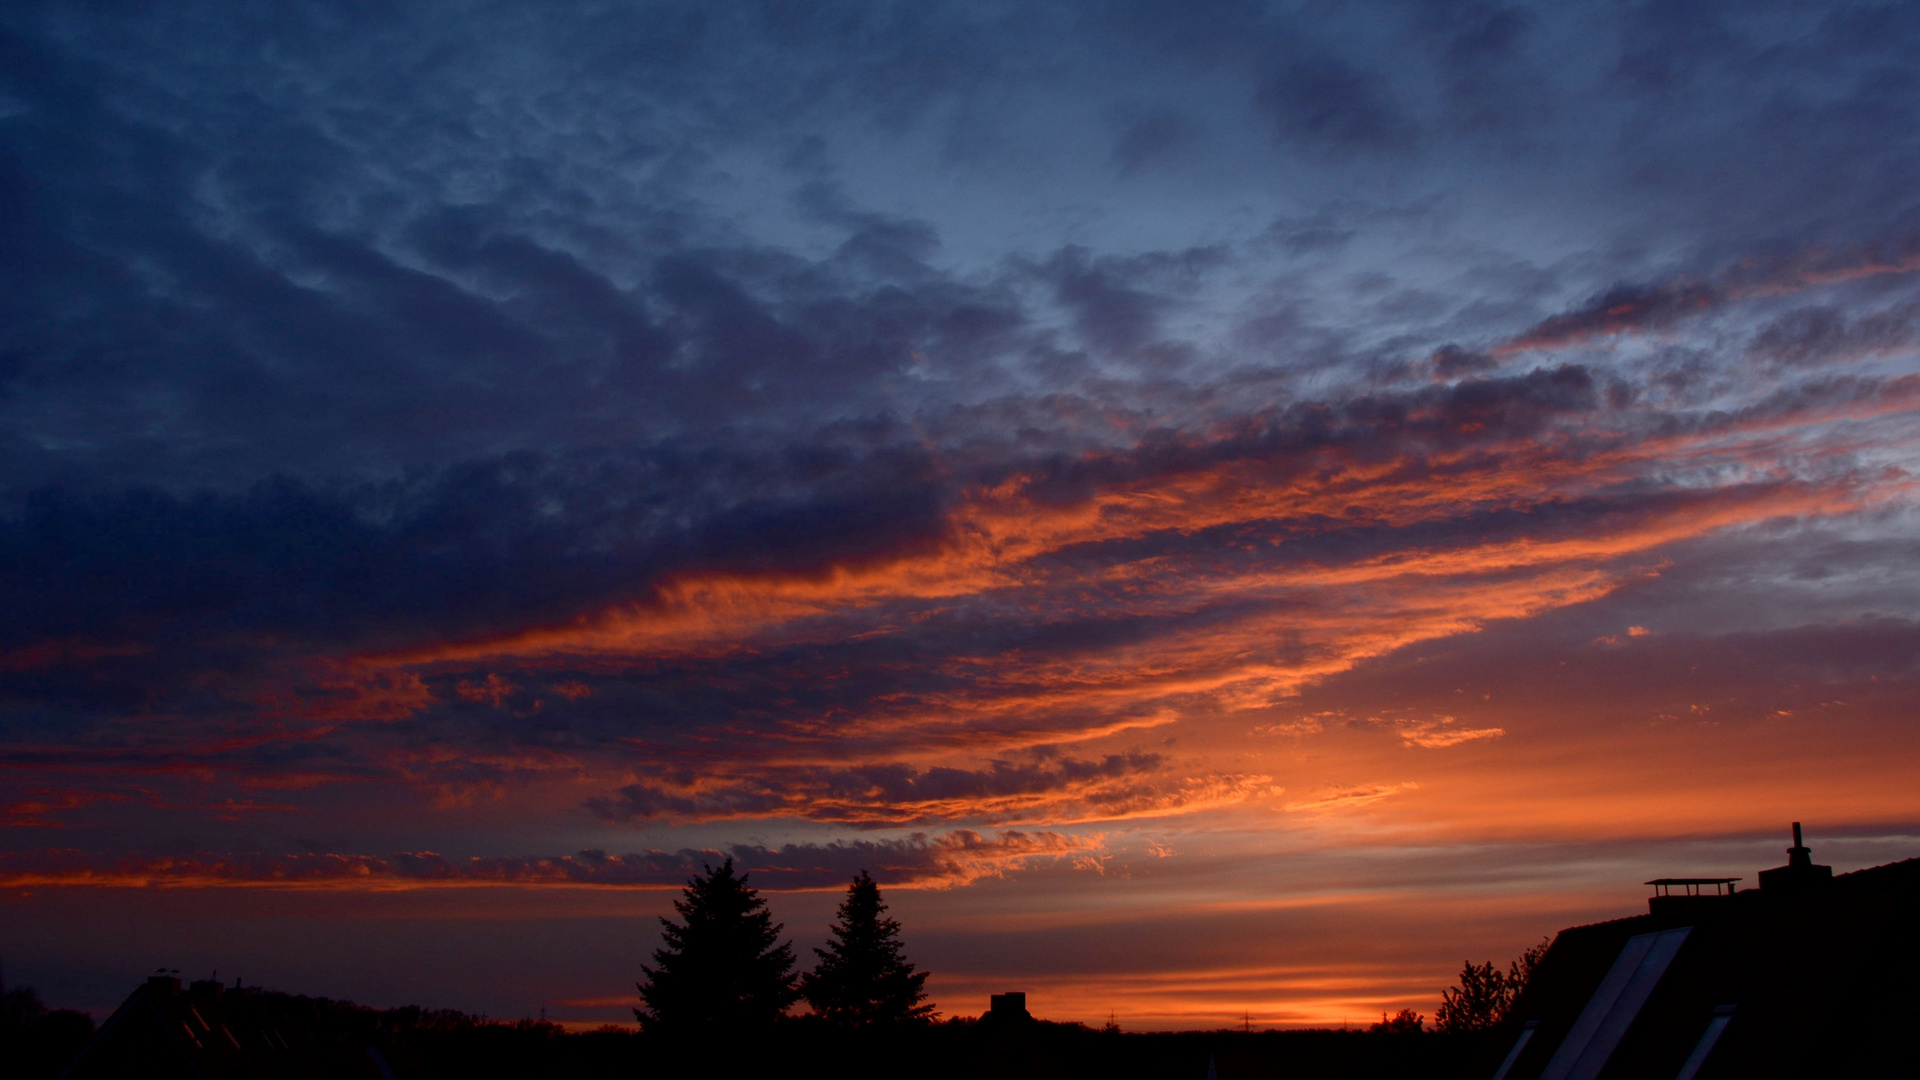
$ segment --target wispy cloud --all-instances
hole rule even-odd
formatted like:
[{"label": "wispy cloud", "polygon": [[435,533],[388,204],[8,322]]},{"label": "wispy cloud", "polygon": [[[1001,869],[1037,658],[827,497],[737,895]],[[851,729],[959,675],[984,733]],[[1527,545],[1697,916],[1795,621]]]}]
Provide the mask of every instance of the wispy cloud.
[{"label": "wispy cloud", "polygon": [[917,833],[899,840],[793,844],[778,848],[739,844],[722,850],[649,851],[618,856],[595,850],[554,857],[449,857],[429,851],[382,856],[325,854],[264,855],[260,854],[104,857],[67,849],[0,854],[0,888],[249,888],[376,891],[503,886],[536,887],[677,888],[709,866],[733,857],[758,887],[774,890],[837,888],[863,869],[890,887],[939,889],[963,885],[1021,868],[1073,859],[1102,851],[1103,836],[1006,830],[992,836],[967,829],[931,836]]}]

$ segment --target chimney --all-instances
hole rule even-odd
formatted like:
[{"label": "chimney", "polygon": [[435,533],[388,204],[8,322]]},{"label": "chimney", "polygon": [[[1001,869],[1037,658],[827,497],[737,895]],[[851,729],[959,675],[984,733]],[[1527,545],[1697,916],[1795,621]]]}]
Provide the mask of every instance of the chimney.
[{"label": "chimney", "polygon": [[1817,865],[1812,862],[1810,849],[1804,844],[1801,823],[1792,822],[1793,845],[1786,850],[1790,861],[1784,866],[1761,871],[1759,875],[1761,891],[1776,895],[1800,893],[1820,888],[1832,880],[1832,867],[1825,865]]},{"label": "chimney", "polygon": [[1804,846],[1801,822],[1792,822],[1793,846],[1788,849],[1789,859],[1789,866],[1799,868],[1812,867],[1810,848]]}]

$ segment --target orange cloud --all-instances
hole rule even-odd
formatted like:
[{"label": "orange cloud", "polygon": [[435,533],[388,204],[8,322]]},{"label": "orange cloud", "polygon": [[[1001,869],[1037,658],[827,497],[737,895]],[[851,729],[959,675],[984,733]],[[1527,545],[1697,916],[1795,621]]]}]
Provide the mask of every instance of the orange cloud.
[{"label": "orange cloud", "polygon": [[[811,572],[688,571],[661,582],[649,603],[616,605],[565,624],[447,646],[362,657],[341,668],[342,713],[424,709],[434,699],[425,679],[449,679],[455,697],[501,705],[522,681],[544,678],[568,701],[594,695],[589,679],[663,670],[712,681],[729,665],[785,650],[824,649],[921,633],[962,616],[1041,625],[1081,617],[1138,619],[1151,631],[1129,639],[1059,640],[995,653],[935,652],[917,663],[923,677],[908,690],[863,692],[858,668],[841,674],[848,694],[816,709],[795,701],[754,722],[754,738],[690,781],[638,767],[603,812],[689,820],[795,816],[869,826],[946,820],[1027,823],[1115,820],[1196,812],[1261,799],[1273,783],[1269,770],[1211,765],[1206,733],[1234,713],[1270,708],[1361,662],[1424,642],[1596,600],[1657,572],[1662,550],[1762,522],[1854,515],[1910,493],[1910,481],[1892,470],[1804,473],[1805,461],[1844,438],[1845,426],[1905,420],[1920,401],[1920,378],[1841,386],[1636,431],[1634,416],[1580,412],[1576,422],[1529,421],[1512,436],[1499,431],[1501,400],[1426,398],[1395,421],[1430,434],[1387,453],[1364,453],[1338,439],[1285,453],[1232,432],[1170,448],[1091,454],[1070,466],[1092,478],[1060,500],[1037,469],[965,490],[950,508],[941,543]],[[879,786],[865,793],[822,782],[821,776],[887,765],[979,772],[997,757],[1037,748],[1147,740],[1165,729],[1200,737],[1191,756],[1130,777],[1087,778],[1034,790],[928,796]],[[1503,737],[1509,727],[1463,720],[1397,722],[1402,744],[1429,751]],[[392,761],[424,785],[479,763],[448,757]],[[561,754],[546,764],[499,762],[498,776],[557,770],[587,778],[580,760]],[[1509,396],[1583,394],[1581,380],[1550,373]],[[448,781],[447,806],[510,781]],[[634,748],[643,762],[666,761],[704,736],[694,733],[682,747]]]},{"label": "orange cloud", "polygon": [[491,673],[482,681],[461,680],[455,690],[462,700],[478,703],[487,703],[499,708],[518,687],[504,679],[496,673]]},{"label": "orange cloud", "polygon": [[62,828],[64,823],[54,816],[61,812],[79,809],[96,802],[106,801],[113,802],[124,801],[126,796],[114,793],[81,790],[43,789],[24,791],[24,797],[0,805],[0,827],[43,828]]}]

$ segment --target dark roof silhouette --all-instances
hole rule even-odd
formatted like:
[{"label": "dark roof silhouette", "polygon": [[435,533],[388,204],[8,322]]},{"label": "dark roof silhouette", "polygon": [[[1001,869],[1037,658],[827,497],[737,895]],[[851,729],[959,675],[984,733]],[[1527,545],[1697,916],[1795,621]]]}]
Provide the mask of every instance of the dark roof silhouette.
[{"label": "dark roof silhouette", "polygon": [[[1479,1080],[1712,1080],[1736,1077],[1920,1077],[1920,858],[1833,877],[1829,867],[1814,866],[1796,825],[1789,865],[1760,873],[1761,888],[1718,895],[1664,895],[1651,898],[1649,914],[1564,930],[1557,936],[1472,1076]],[[1714,884],[1716,879],[1662,879],[1661,884]]]},{"label": "dark roof silhouette", "polygon": [[383,1050],[369,1024],[356,1022],[354,1006],[225,987],[214,981],[196,981],[183,991],[177,978],[156,974],[135,990],[101,1027],[94,1039],[63,1075],[63,1080],[93,1080],[97,1078],[192,1077],[210,1080],[305,1080],[321,1078],[367,1078],[371,1080],[398,1080],[407,1073],[395,1069],[393,1047]]}]

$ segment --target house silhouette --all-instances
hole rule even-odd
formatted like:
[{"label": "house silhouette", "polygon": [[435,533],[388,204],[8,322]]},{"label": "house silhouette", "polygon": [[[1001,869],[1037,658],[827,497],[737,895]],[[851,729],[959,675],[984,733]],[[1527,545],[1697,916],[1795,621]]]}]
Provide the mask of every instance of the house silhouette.
[{"label": "house silhouette", "polygon": [[213,980],[195,981],[183,990],[179,979],[163,972],[147,978],[103,1024],[93,1040],[62,1076],[62,1080],[95,1080],[155,1077],[196,1077],[211,1080],[313,1080],[340,1078],[396,1080],[417,1070],[394,1067],[409,1063],[405,1054],[365,1023],[333,1003],[226,987]]},{"label": "house silhouette", "polygon": [[1656,878],[1648,914],[1564,930],[1555,939],[1471,1077],[1483,1080],[1717,1080],[1736,1077],[1920,1077],[1920,858],[1841,875],[1813,863],[1796,822],[1788,865],[1760,872],[1758,889],[1736,890],[1728,878]]}]

